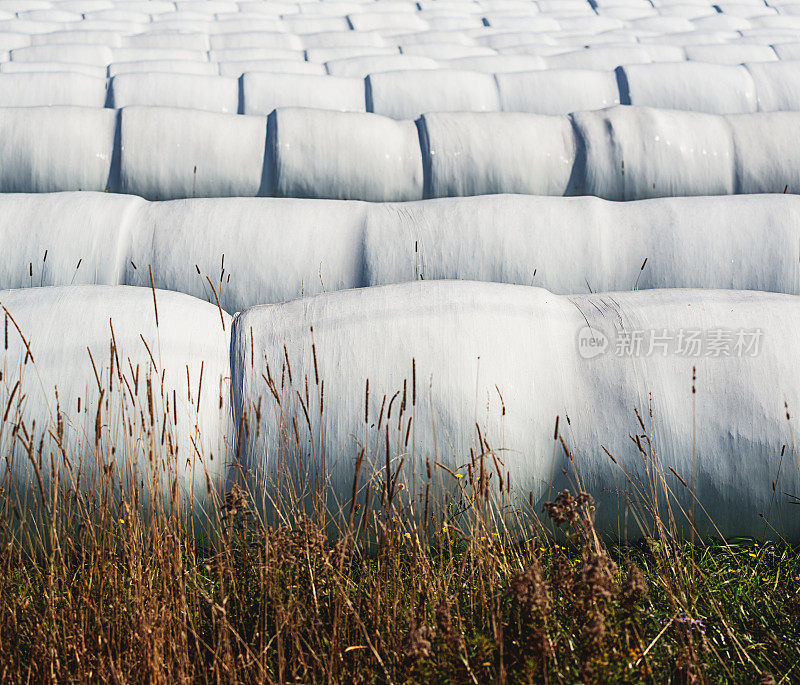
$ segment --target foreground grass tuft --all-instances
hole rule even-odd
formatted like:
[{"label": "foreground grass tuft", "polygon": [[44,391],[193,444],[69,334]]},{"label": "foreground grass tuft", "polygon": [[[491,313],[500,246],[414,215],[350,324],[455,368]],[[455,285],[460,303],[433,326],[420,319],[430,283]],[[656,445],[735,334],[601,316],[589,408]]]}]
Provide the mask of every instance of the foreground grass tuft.
[{"label": "foreground grass tuft", "polygon": [[0,555],[0,677],[7,681],[222,682],[356,681],[361,682],[791,682],[797,679],[800,651],[800,550],[785,543],[746,540],[699,543],[646,539],[636,545],[608,545],[594,532],[591,496],[560,493],[530,535],[513,537],[476,515],[423,532],[401,516],[377,512],[369,523],[329,537],[325,517],[312,515],[266,525],[244,491],[234,487],[220,508],[216,540],[203,542],[175,516],[157,516],[147,524],[107,507],[47,548],[20,544],[19,531],[5,524]]}]

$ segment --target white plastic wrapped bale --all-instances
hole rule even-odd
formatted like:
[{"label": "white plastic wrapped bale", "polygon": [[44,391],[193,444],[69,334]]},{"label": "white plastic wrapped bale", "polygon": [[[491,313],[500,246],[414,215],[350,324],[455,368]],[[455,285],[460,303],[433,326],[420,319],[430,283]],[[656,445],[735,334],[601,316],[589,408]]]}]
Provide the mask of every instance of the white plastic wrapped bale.
[{"label": "white plastic wrapped bale", "polygon": [[572,117],[584,145],[585,155],[584,193],[612,200],[632,200],[659,197],[733,194],[734,190],[734,145],[729,127],[722,125],[719,116],[692,112],[621,106],[601,111],[573,113]]},{"label": "white plastic wrapped bale", "polygon": [[756,89],[752,77],[744,67],[693,62],[680,63],[628,65],[620,69],[624,86],[628,91],[630,104],[719,114],[755,112],[757,108]]},{"label": "white plastic wrapped bale", "polygon": [[380,32],[357,31],[345,30],[343,31],[328,31],[304,35],[299,38],[304,48],[340,47],[344,46],[351,47],[357,46],[366,47],[381,47],[389,45],[387,41]]},{"label": "white plastic wrapped bale", "polygon": [[121,34],[116,31],[88,30],[65,30],[63,31],[53,32],[46,34],[38,34],[31,37],[31,45],[55,45],[60,44],[67,45],[72,44],[95,45],[100,45],[110,47],[117,47],[121,46]]},{"label": "white plastic wrapped bale", "polygon": [[[279,13],[283,16],[287,15],[294,17],[305,15],[314,16],[343,16],[350,12],[360,11],[364,6],[364,0],[356,0],[353,2],[348,2],[344,0],[327,0],[324,2],[316,2],[316,0],[309,2],[304,1],[290,4],[291,9],[285,8]],[[262,2],[258,2],[262,7],[267,6]],[[268,6],[272,7],[272,2]],[[248,6],[252,7],[252,3]]]},{"label": "white plastic wrapped bale", "polygon": [[[300,11],[300,6],[298,3],[282,2],[276,2],[264,3],[263,0],[245,0],[237,3],[241,12],[257,12],[269,16],[277,16],[293,14]],[[332,4],[326,1],[325,5]],[[323,8],[321,4],[320,9]]]},{"label": "white plastic wrapped bale", "polygon": [[192,50],[205,51],[209,49],[210,45],[208,34],[202,33],[191,33],[172,31],[149,31],[149,32],[123,37],[122,43],[125,47],[134,48],[152,48]]},{"label": "white plastic wrapped bale", "polygon": [[411,55],[394,54],[390,55],[376,55],[364,57],[353,57],[333,60],[326,62],[327,70],[331,75],[355,78],[365,78],[369,73],[378,72],[405,70],[436,69],[440,67],[436,61],[429,58]]},{"label": "white plastic wrapped bale", "polygon": [[250,60],[222,62],[215,65],[222,76],[238,77],[247,72],[266,72],[285,75],[294,74],[301,74],[319,76],[324,76],[327,72],[324,65],[316,63],[303,61],[298,59],[269,59],[265,60]]},{"label": "white plastic wrapped bale", "polygon": [[365,57],[381,55],[396,55],[400,54],[398,46],[346,46],[315,48],[310,48],[305,51],[306,58],[312,62],[325,63],[332,60],[349,58],[354,57]]},{"label": "white plastic wrapped bale", "polygon": [[269,193],[271,186],[264,165],[267,122],[265,118],[239,115],[227,115],[182,109],[131,107],[121,110],[121,143],[120,184],[121,192],[139,195],[146,198],[163,200],[192,197],[252,196]]},{"label": "white plastic wrapped bale", "polygon": [[417,44],[405,44],[400,46],[403,54],[422,56],[438,60],[450,60],[474,56],[489,56],[497,54],[493,49],[479,45],[463,45],[455,43],[421,43]]},{"label": "white plastic wrapped bale", "polygon": [[[665,16],[660,16],[642,19],[630,22],[631,27],[643,32],[648,32],[652,35],[671,34],[684,34],[693,31],[695,28],[687,16]],[[704,11],[709,12],[710,8]]]},{"label": "white plastic wrapped bale", "polygon": [[293,50],[303,50],[303,43],[297,35],[278,32],[243,32],[239,33],[218,34],[210,36],[210,44],[212,49],[253,48],[277,48]]},{"label": "white plastic wrapped bale", "polygon": [[16,61],[31,61],[36,62],[59,61],[90,64],[103,67],[113,61],[112,49],[106,46],[88,45],[41,45],[15,49],[11,51],[11,60]]},{"label": "white plastic wrapped bale", "polygon": [[285,23],[281,20],[277,18],[271,18],[255,15],[248,15],[241,13],[235,13],[235,18],[224,18],[220,15],[210,21],[211,31],[218,34],[231,33],[243,31],[278,31],[285,30]]},{"label": "white plastic wrapped bale", "polygon": [[365,203],[316,200],[249,198],[205,199],[147,204],[137,215],[136,227],[128,235],[130,246],[125,252],[124,280],[126,284],[148,286],[150,264],[159,287],[189,294],[216,304],[216,297],[207,279],[211,279],[223,309],[232,313],[257,304],[279,302],[331,290],[340,290],[364,286],[363,242]]},{"label": "white plastic wrapped bale", "polygon": [[[55,465],[67,490],[80,483],[81,488],[91,492],[100,478],[112,473],[114,488],[123,483],[127,492],[138,490],[146,503],[153,494],[170,504],[172,482],[177,480],[178,503],[183,509],[208,507],[211,494],[225,483],[233,430],[230,416],[228,348],[231,320],[216,307],[179,293],[115,286],[78,286],[41,289],[8,290],[0,292],[0,305],[16,325],[9,325],[6,349],[2,352],[5,372],[0,393],[13,405],[9,420],[24,423],[35,444],[44,439],[44,454],[60,454],[58,433],[62,430],[61,444],[71,465],[56,460]],[[18,485],[35,493],[38,484],[29,459],[18,443],[4,445],[2,470],[9,469]],[[41,470],[43,479],[51,478],[50,463]],[[12,388],[19,379],[21,385],[12,396]],[[157,326],[153,297],[157,302],[158,322]],[[157,493],[150,490],[155,482],[160,486]]]},{"label": "white plastic wrapped bale", "polygon": [[10,12],[13,14],[24,11],[38,9],[47,9],[52,8],[52,3],[48,0],[2,0],[0,3],[0,11]]},{"label": "white plastic wrapped bale", "polygon": [[117,115],[115,111],[99,108],[65,107],[46,107],[24,108],[0,108],[0,192],[49,192],[71,190],[116,190],[116,184],[112,164]]},{"label": "white plastic wrapped bale", "polygon": [[785,111],[800,111],[800,61],[791,61],[787,60],[773,63],[749,63],[745,65],[755,82],[758,101],[758,110],[762,112]]},{"label": "white plastic wrapped bale", "polygon": [[[717,6],[722,13],[740,17],[751,18],[763,17],[770,14],[775,15],[776,11],[775,7],[766,7],[760,3],[742,2],[726,2],[722,1],[717,3]],[[787,25],[791,27],[791,18],[788,18]]]},{"label": "white plastic wrapped bale", "polygon": [[800,112],[776,112],[767,114],[749,115],[737,115],[726,117],[732,131],[736,153],[735,164],[736,193],[800,193],[800,145],[794,132],[800,124]]},{"label": "white plastic wrapped bale", "polygon": [[433,11],[451,14],[464,14],[468,15],[478,13],[481,8],[480,4],[476,2],[468,2],[466,3],[461,0],[419,0],[417,5],[423,13]]},{"label": "white plastic wrapped bale", "polygon": [[692,25],[699,30],[722,31],[741,31],[746,30],[752,27],[752,23],[746,19],[722,13],[696,18],[691,20]]},{"label": "white plastic wrapped bale", "polygon": [[593,47],[551,56],[546,58],[547,68],[562,69],[592,69],[604,71],[610,71],[623,64],[631,64],[648,63],[652,61],[646,47],[634,44],[629,46],[611,47]]},{"label": "white plastic wrapped bale", "polygon": [[742,42],[748,44],[773,45],[781,42],[798,40],[798,30],[784,30],[784,31],[769,29],[752,29],[743,33],[742,38],[738,39]]},{"label": "white plastic wrapped bale", "polygon": [[[207,18],[201,18],[182,15],[173,15],[174,18],[161,16],[152,18],[152,27],[165,30],[180,31],[192,33],[201,33],[205,31],[209,31],[210,20]],[[141,26],[135,33],[151,28],[151,26]]]},{"label": "white plastic wrapped bale", "polygon": [[136,34],[140,33],[146,29],[151,20],[150,16],[144,13],[124,10],[109,9],[95,12],[87,12],[83,21],[84,25],[96,27],[101,26],[108,28],[113,27],[120,30],[125,30],[132,34]]},{"label": "white plastic wrapped bale", "polygon": [[24,11],[20,11],[16,14],[22,19],[29,19],[34,21],[53,22],[61,23],[67,25],[81,20],[81,14],[50,8],[44,9]]},{"label": "white plastic wrapped bale", "polygon": [[[594,13],[594,10],[590,4],[587,8],[587,3],[577,0],[539,0],[537,3],[541,12],[552,13],[563,16],[573,16],[590,15]],[[481,4],[485,7],[485,0]]]},{"label": "white plastic wrapped bale", "polygon": [[679,46],[661,45],[646,45],[644,46],[651,58],[652,62],[680,62],[686,60],[685,48]]},{"label": "white plastic wrapped bale", "polygon": [[369,74],[366,80],[367,110],[397,119],[414,119],[424,112],[437,111],[496,111],[500,109],[496,82],[491,75],[477,72],[442,69],[438,70],[411,70]]},{"label": "white plastic wrapped bale", "polygon": [[542,57],[534,55],[502,55],[498,55],[467,57],[452,60],[447,64],[449,68],[470,70],[491,73],[525,72],[546,68],[546,62]]},{"label": "white plastic wrapped bale", "polygon": [[[589,14],[583,16],[563,17],[558,19],[560,27],[566,34],[582,32],[589,34],[596,34],[626,28],[626,22],[609,17],[605,17]],[[646,19],[638,21],[645,22],[650,20]],[[635,26],[638,22],[631,22]]]},{"label": "white plastic wrapped bale", "polygon": [[736,65],[746,62],[762,62],[777,61],[778,57],[769,45],[752,45],[735,43],[733,44],[711,45],[706,46],[700,45],[685,47],[686,56],[690,60],[708,63]]},{"label": "white plastic wrapped bale", "polygon": [[141,23],[126,21],[119,21],[97,20],[84,19],[81,24],[83,30],[113,31],[118,32],[122,35],[129,34],[134,34],[143,31],[146,27]]},{"label": "white plastic wrapped bale", "polygon": [[106,80],[77,73],[55,72],[43,73],[0,73],[0,107],[21,107],[67,105],[94,107],[103,107],[106,99]]},{"label": "white plastic wrapped bale", "polygon": [[176,74],[218,75],[218,66],[212,63],[193,60],[146,60],[142,61],[118,62],[108,65],[107,71],[109,78],[120,74],[137,73],[147,73],[162,72]]},{"label": "white plastic wrapped bale", "polygon": [[[750,7],[751,10],[761,10],[749,16],[754,27],[773,28],[777,30],[784,30],[788,31],[800,29],[800,13],[798,10],[797,3],[792,3],[793,7],[779,7],[759,8],[758,3],[754,7]],[[740,3],[739,7],[746,6]],[[741,16],[747,16],[745,13]]]},{"label": "white plastic wrapped bale", "polygon": [[100,11],[113,8],[114,4],[109,0],[61,0],[58,5],[62,9],[77,12],[83,15],[96,11]]},{"label": "white plastic wrapped bale", "polygon": [[[701,45],[719,43],[719,44],[734,41],[740,38],[740,34],[733,31],[701,31],[684,31],[676,33],[668,33],[657,35],[648,35],[640,38],[641,44],[663,44],[677,46]],[[709,7],[707,12],[714,12]]]},{"label": "white plastic wrapped bale", "polygon": [[48,194],[0,194],[0,249],[4,255],[0,270],[0,289],[73,284],[97,284],[116,285],[121,283],[124,256],[120,248],[137,208],[144,204],[140,198],[102,193],[77,192]]},{"label": "white plastic wrapped bale", "polygon": [[415,45],[447,45],[476,46],[476,40],[468,34],[471,32],[457,30],[445,31],[438,31],[424,30],[415,32],[392,32],[392,36],[402,48],[409,47]]},{"label": "white plastic wrapped bale", "polygon": [[214,63],[260,60],[293,60],[304,61],[304,55],[302,50],[293,50],[277,48],[235,48],[233,49],[226,49],[210,50],[208,53],[209,60]]},{"label": "white plastic wrapped bale", "polygon": [[525,112],[543,114],[565,114],[575,111],[601,109],[620,104],[620,95],[616,77],[612,72],[588,70],[553,70],[500,74],[496,74],[501,110],[509,112]]},{"label": "white plastic wrapped bale", "polygon": [[[782,446],[791,443],[794,419],[787,421],[784,400],[793,416],[800,401],[797,380],[800,369],[800,299],[793,296],[738,291],[668,290],[561,297],[538,288],[470,282],[429,281],[327,294],[279,305],[253,308],[235,318],[232,345],[232,377],[235,412],[251,424],[245,462],[256,479],[281,480],[289,463],[296,477],[324,477],[336,506],[349,511],[358,460],[361,465],[357,502],[364,504],[363,486],[389,462],[412,498],[427,481],[426,464],[431,464],[433,492],[457,490],[455,475],[466,476],[471,454],[491,453],[487,468],[504,479],[512,511],[532,500],[534,511],[563,488],[589,492],[596,498],[598,527],[607,534],[636,538],[652,532],[647,517],[639,524],[626,503],[648,498],[653,480],[665,482],[681,534],[690,535],[686,517],[693,494],[700,503],[694,521],[700,535],[781,535],[800,538],[800,519],[792,514],[793,498],[773,493],[795,493],[800,487],[800,471],[781,466]],[[628,435],[642,432],[635,411],[648,418],[646,430],[659,459],[644,457]],[[634,341],[658,335],[656,352],[647,354],[647,340],[636,350]],[[570,455],[554,445],[555,418]],[[699,355],[685,337],[690,330],[700,344]],[[293,419],[300,428],[299,442],[293,436]],[[317,381],[324,382],[324,410]],[[261,374],[272,380],[276,399]],[[307,377],[309,393],[300,390]]]},{"label": "white plastic wrapped bale", "polygon": [[59,30],[63,28],[63,24],[58,22],[35,21],[28,19],[18,19],[0,20],[0,32],[9,32],[26,33],[31,35]]},{"label": "white plastic wrapped bale", "polygon": [[172,13],[175,8],[174,3],[166,1],[154,0],[127,0],[122,7],[126,10],[134,12],[144,12],[155,18],[163,14]]},{"label": "white plastic wrapped bale", "polygon": [[[604,51],[611,51],[617,49],[629,50],[631,48],[637,48],[638,39],[642,32],[634,29],[626,28],[599,34],[578,36],[574,34],[569,34],[564,37],[564,45],[570,44],[574,45],[579,41],[585,41],[584,47],[591,50],[598,49]],[[638,53],[630,53],[637,60],[641,55]],[[644,47],[646,56],[650,54],[649,47]]]},{"label": "white plastic wrapped bale", "polygon": [[780,60],[800,60],[800,42],[783,42],[772,46]]},{"label": "white plastic wrapped bale", "polygon": [[131,196],[84,192],[79,193],[29,194],[22,195],[8,194],[0,195],[0,248],[4,256],[0,271],[0,289],[23,288],[40,286],[97,283],[117,286],[121,281],[124,256],[119,249],[135,208],[144,203],[141,199]]},{"label": "white plastic wrapped bale", "polygon": [[31,34],[23,33],[12,31],[4,30],[0,32],[0,50],[5,51],[9,51],[13,49],[30,46],[31,40]]},{"label": "white plastic wrapped bale", "polygon": [[505,14],[495,13],[493,14],[484,14],[484,20],[494,29],[512,29],[518,31],[525,31],[531,34],[543,32],[555,32],[559,30],[560,26],[557,19],[553,17],[541,16],[536,16],[528,17],[515,14]]},{"label": "white plastic wrapped bale", "polygon": [[577,147],[573,127],[569,117],[508,113],[429,113],[422,116],[423,165],[426,176],[425,197],[446,197],[500,193],[521,193],[537,195],[571,195],[577,193],[575,167]]},{"label": "white plastic wrapped bale", "polygon": [[652,7],[648,8],[643,6],[627,6],[622,5],[606,8],[598,8],[597,13],[602,16],[606,16],[624,20],[631,20],[640,19],[657,15],[657,11]]},{"label": "white plastic wrapped bale", "polygon": [[70,73],[76,73],[92,77],[98,79],[102,79],[105,85],[106,70],[104,67],[82,64],[59,62],[0,62],[0,73],[16,74],[23,73],[63,72]]},{"label": "white plastic wrapped bale", "polygon": [[365,91],[363,79],[331,76],[321,76],[298,74],[281,74],[252,72],[243,74],[241,81],[242,87],[243,114],[266,115],[278,107],[313,107],[332,110],[360,112],[365,112]]},{"label": "white plastic wrapped bale", "polygon": [[237,12],[239,8],[237,2],[226,2],[210,0],[179,0],[175,4],[179,14],[185,11],[203,13],[210,15],[214,15],[229,12]]},{"label": "white plastic wrapped bale", "polygon": [[451,198],[403,204],[389,203],[370,205],[367,214],[365,257],[367,285],[382,285],[422,279],[426,281],[450,279],[489,281],[539,286],[560,294],[664,288],[752,289],[800,295],[800,264],[796,257],[796,247],[800,242],[800,197],[790,195],[666,198],[620,203],[590,197],[566,198],[503,195],[468,198]]},{"label": "white plastic wrapped bale", "polygon": [[539,34],[533,38],[529,32],[515,31],[496,31],[492,29],[482,30],[476,38],[477,44],[496,50],[504,55],[506,49],[522,48],[530,51],[519,54],[530,54],[545,55],[568,51],[562,46],[556,45],[554,39],[549,34]]},{"label": "white plastic wrapped bale", "polygon": [[204,51],[196,50],[168,48],[124,48],[117,48],[113,50],[113,62],[122,62],[156,60],[182,60],[207,61]]},{"label": "white plastic wrapped bale", "polygon": [[428,12],[420,11],[420,16],[427,21],[432,30],[453,30],[482,29],[484,25],[482,19],[476,15],[456,14],[439,13],[435,11]]},{"label": "white plastic wrapped bale", "polygon": [[300,36],[300,40],[306,50],[322,48],[347,48],[352,50],[356,48],[393,48],[393,51],[397,49],[393,41],[388,41],[379,31],[323,31],[319,33],[311,33]]},{"label": "white plastic wrapped bale", "polygon": [[415,13],[407,12],[372,12],[368,11],[348,15],[347,19],[354,30],[359,31],[383,30],[393,32],[418,31],[422,32],[429,29],[429,24]]},{"label": "white plastic wrapped bale", "polygon": [[423,170],[418,133],[414,122],[398,121],[372,114],[289,108],[276,110],[270,119],[269,152],[275,195],[282,197],[353,199],[369,201],[400,201],[421,199],[423,192]]},{"label": "white plastic wrapped bale", "polygon": [[300,14],[286,17],[283,21],[284,25],[289,32],[300,35],[324,32],[327,31],[345,31],[351,28],[345,16],[308,16]]},{"label": "white plastic wrapped bale", "polygon": [[148,72],[119,74],[110,80],[109,89],[110,106],[118,108],[134,105],[170,107],[181,107],[212,112],[237,114],[239,101],[239,91],[237,79],[222,76]]}]

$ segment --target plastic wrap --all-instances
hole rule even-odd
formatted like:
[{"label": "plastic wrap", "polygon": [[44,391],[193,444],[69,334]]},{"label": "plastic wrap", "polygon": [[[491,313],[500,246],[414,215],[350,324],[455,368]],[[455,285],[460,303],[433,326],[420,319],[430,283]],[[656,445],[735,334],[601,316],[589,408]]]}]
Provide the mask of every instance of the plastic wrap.
[{"label": "plastic wrap", "polygon": [[576,113],[572,117],[585,148],[585,164],[583,193],[613,200],[631,200],[658,197],[730,194],[734,192],[734,146],[729,126],[721,125],[722,120],[714,115],[639,107],[615,107],[608,110]]},{"label": "plastic wrap", "polygon": [[151,73],[126,73],[115,76],[109,81],[109,106],[119,108],[134,105],[168,107],[182,107],[205,111],[235,114],[238,110],[239,92],[238,81],[233,78],[209,75],[166,73],[149,72]]},{"label": "plastic wrap", "polygon": [[412,70],[370,74],[367,78],[367,107],[370,111],[397,119],[414,119],[424,112],[437,111],[496,111],[500,109],[497,86],[493,77],[483,73],[445,69],[435,70]]},{"label": "plastic wrap", "polygon": [[270,161],[276,196],[383,201],[421,199],[423,190],[422,162],[417,130],[413,122],[398,121],[372,114],[353,113],[291,108],[275,110],[270,126]]},{"label": "plastic wrap", "polygon": [[364,78],[370,73],[375,73],[389,71],[431,69],[439,68],[439,63],[429,58],[411,55],[391,54],[389,55],[378,55],[344,58],[331,60],[326,63],[328,71],[331,75],[356,78]]},{"label": "plastic wrap", "polygon": [[38,73],[0,73],[0,107],[25,107],[63,105],[72,106],[103,107],[106,99],[106,84],[104,79],[77,73],[51,72],[42,72]]},{"label": "plastic wrap", "polygon": [[271,183],[264,162],[267,125],[267,118],[236,115],[227,115],[181,109],[136,107],[122,109],[120,117],[121,129],[120,184],[121,192],[162,200],[190,197],[252,196],[270,193]]},{"label": "plastic wrap", "polygon": [[213,66],[218,66],[220,75],[225,76],[238,77],[247,72],[266,72],[283,75],[300,74],[322,76],[327,73],[324,65],[316,63],[303,61],[299,59],[266,59],[264,60],[247,60],[224,62],[220,62]]},{"label": "plastic wrap", "polygon": [[128,229],[135,223],[137,209],[145,204],[141,198],[103,193],[76,192],[47,194],[0,194],[0,250],[5,255],[0,267],[0,289],[89,284],[116,285],[122,283],[125,254],[123,248]]},{"label": "plastic wrap", "polygon": [[365,203],[290,199],[222,198],[147,204],[136,214],[136,222],[127,234],[129,246],[120,250],[126,255],[121,283],[148,286],[150,264],[159,287],[189,294],[216,304],[217,296],[223,309],[232,313],[257,304],[278,302],[328,291],[364,286],[364,219],[367,208]]},{"label": "plastic wrap", "polygon": [[524,112],[542,114],[566,114],[574,111],[600,109],[620,104],[619,90],[614,73],[589,70],[549,70],[502,74],[497,74],[496,78],[498,86],[501,110],[511,112]]},{"label": "plastic wrap", "polygon": [[70,190],[116,190],[116,180],[113,176],[112,163],[117,115],[116,111],[99,108],[65,107],[45,107],[23,108],[0,108],[0,192],[48,192]]},{"label": "plastic wrap", "polygon": [[540,195],[572,195],[577,191],[575,169],[577,146],[573,127],[568,117],[499,113],[435,113],[424,115],[421,120],[426,146],[423,151],[423,162],[426,173],[426,197],[445,197],[499,193],[522,193]]},{"label": "plastic wrap", "polygon": [[749,73],[744,67],[693,62],[679,63],[632,65],[621,68],[629,95],[629,104],[721,114],[754,112],[757,108],[756,87]]},{"label": "plastic wrap", "polygon": [[109,65],[107,70],[109,78],[120,74],[139,73],[149,73],[162,72],[170,74],[184,74],[217,75],[219,70],[216,64],[194,60],[142,60],[126,62],[116,62]]},{"label": "plastic wrap", "polygon": [[320,76],[297,74],[280,74],[252,72],[243,74],[241,82],[242,88],[243,113],[265,116],[278,107],[308,107],[331,110],[361,112],[365,111],[365,94],[363,79],[331,76]]}]

